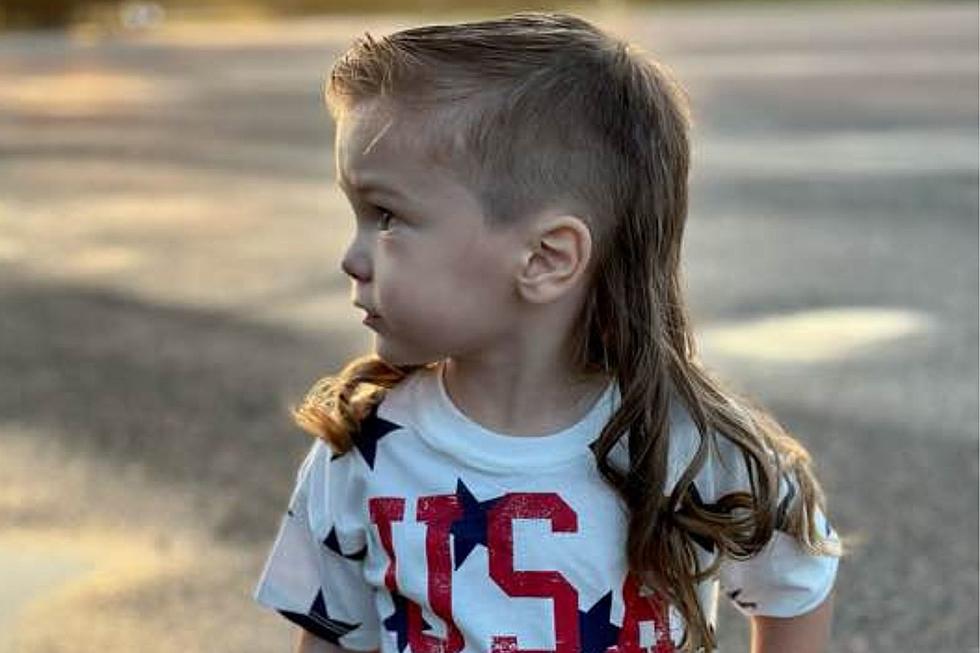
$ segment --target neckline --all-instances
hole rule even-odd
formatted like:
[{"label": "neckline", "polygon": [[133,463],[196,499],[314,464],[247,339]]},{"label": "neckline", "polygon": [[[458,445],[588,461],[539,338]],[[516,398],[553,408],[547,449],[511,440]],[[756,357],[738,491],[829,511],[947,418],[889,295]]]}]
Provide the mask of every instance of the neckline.
[{"label": "neckline", "polygon": [[434,447],[457,458],[469,465],[490,469],[519,470],[523,471],[554,467],[586,455],[592,456],[588,445],[596,439],[612,415],[620,397],[615,382],[611,381],[581,419],[567,428],[546,435],[520,435],[500,433],[486,427],[467,416],[453,402],[446,390],[443,377],[444,364],[440,364],[426,370],[418,388],[427,396],[419,402],[421,421],[420,435]]}]

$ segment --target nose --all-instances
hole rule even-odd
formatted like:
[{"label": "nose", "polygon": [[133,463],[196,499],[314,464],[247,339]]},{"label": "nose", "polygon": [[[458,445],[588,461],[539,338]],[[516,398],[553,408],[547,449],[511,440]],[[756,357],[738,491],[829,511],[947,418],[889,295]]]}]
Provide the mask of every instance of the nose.
[{"label": "nose", "polygon": [[341,260],[341,268],[343,272],[352,278],[362,282],[366,282],[370,281],[371,273],[371,265],[369,253],[359,237],[356,235],[346,250]]}]

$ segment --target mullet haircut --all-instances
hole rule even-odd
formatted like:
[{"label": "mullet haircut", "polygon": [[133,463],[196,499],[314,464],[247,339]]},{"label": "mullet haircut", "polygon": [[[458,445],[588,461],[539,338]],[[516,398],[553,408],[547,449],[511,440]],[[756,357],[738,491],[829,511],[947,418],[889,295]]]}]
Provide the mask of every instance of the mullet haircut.
[{"label": "mullet haircut", "polygon": [[[509,225],[549,208],[567,209],[587,221],[596,244],[587,296],[573,334],[575,365],[585,373],[603,372],[616,379],[623,401],[592,446],[600,472],[630,509],[626,551],[630,569],[677,608],[686,624],[683,648],[714,651],[717,639],[698,601],[697,584],[715,572],[723,558],[743,560],[758,554],[779,527],[812,554],[843,556],[842,544],[825,538],[814,522],[815,509],[825,510],[825,499],[806,449],[763,409],[714,380],[699,362],[681,290],[680,251],[687,210],[691,117],[686,93],[663,65],[578,17],[559,13],[524,12],[493,20],[407,29],[377,39],[368,34],[358,38],[332,69],[324,94],[332,116],[339,121],[351,108],[372,103],[412,126],[407,130],[434,163],[451,172],[479,198],[490,225]],[[339,451],[350,450],[361,420],[385,393],[421,366],[392,366],[373,354],[351,360],[337,375],[320,378],[293,413],[295,422]],[[731,493],[708,507],[698,500],[693,481],[721,437],[736,445],[747,468],[751,491]],[[701,435],[698,450],[674,487],[666,489],[670,404],[676,399],[688,410]],[[695,542],[709,540],[719,555],[707,569],[700,569]],[[612,463],[610,452],[625,435],[630,458],[626,470]],[[779,481],[787,476],[798,489],[779,504]]]}]

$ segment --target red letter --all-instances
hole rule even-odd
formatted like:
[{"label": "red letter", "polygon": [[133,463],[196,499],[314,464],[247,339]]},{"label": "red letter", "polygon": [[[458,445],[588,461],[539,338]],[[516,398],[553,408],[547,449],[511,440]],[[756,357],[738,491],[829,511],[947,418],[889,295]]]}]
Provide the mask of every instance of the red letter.
[{"label": "red letter", "polygon": [[656,641],[651,653],[674,653],[676,649],[670,635],[667,604],[658,593],[641,597],[637,583],[632,573],[627,573],[623,588],[623,596],[625,613],[617,647],[619,653],[640,653],[639,622],[653,622]]},{"label": "red letter", "polygon": [[458,653],[464,646],[463,636],[452,619],[452,565],[449,546],[449,531],[454,520],[462,513],[455,495],[440,495],[418,498],[417,520],[427,524],[426,537],[426,558],[428,569],[428,599],[434,613],[444,621],[447,631],[447,640],[422,633],[422,611],[416,603],[410,603],[408,607],[409,641],[413,653]]},{"label": "red letter", "polygon": [[385,576],[385,586],[391,592],[397,592],[396,577],[396,560],[393,548],[392,537],[392,521],[402,521],[404,514],[404,508],[405,500],[401,498],[377,497],[369,499],[369,509],[371,520],[377,525],[382,545],[389,558],[389,564]]},{"label": "red letter", "polygon": [[[511,597],[549,597],[553,600],[556,653],[579,653],[578,612],[578,597],[576,589],[558,571],[515,571],[513,567],[513,533],[512,520],[533,518],[550,520],[553,532],[577,532],[577,515],[557,493],[509,493],[490,510],[488,522],[489,567],[491,578]],[[540,651],[518,648],[516,636],[493,636],[492,650],[496,653],[544,653]]]}]

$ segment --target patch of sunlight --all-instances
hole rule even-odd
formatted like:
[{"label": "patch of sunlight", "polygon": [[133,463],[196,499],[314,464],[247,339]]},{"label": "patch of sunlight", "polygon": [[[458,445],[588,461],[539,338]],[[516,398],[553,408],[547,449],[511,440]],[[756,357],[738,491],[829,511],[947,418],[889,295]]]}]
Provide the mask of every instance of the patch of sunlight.
[{"label": "patch of sunlight", "polygon": [[85,248],[62,262],[60,267],[70,272],[85,274],[97,274],[120,271],[134,267],[142,260],[142,256],[132,248],[119,246],[102,246]]},{"label": "patch of sunlight", "polygon": [[771,316],[750,321],[716,324],[703,330],[701,340],[707,353],[777,363],[811,363],[844,359],[872,345],[887,342],[926,331],[932,321],[925,315],[914,311],[895,309],[869,308],[826,309]]},{"label": "patch of sunlight", "polygon": [[281,644],[283,631],[279,616],[259,609],[249,598],[268,550],[269,532],[266,527],[254,541],[230,543],[215,540],[210,532],[234,502],[249,500],[246,495],[202,503],[185,485],[150,480],[142,465],[122,465],[96,450],[65,447],[72,433],[0,419],[0,653],[40,653],[69,650],[75,653],[134,651],[141,653],[271,651]]},{"label": "patch of sunlight", "polygon": [[176,94],[174,85],[155,82],[139,76],[95,70],[89,71],[71,71],[58,74],[24,76],[10,80],[0,86],[0,105],[37,114],[65,117],[112,111],[134,104],[149,104],[172,99]]},{"label": "patch of sunlight", "polygon": [[831,77],[837,79],[852,77],[908,77],[912,75],[937,75],[968,74],[976,71],[976,57],[968,52],[961,53],[944,51],[899,53],[895,52],[826,52],[814,53],[799,51],[768,51],[763,54],[748,53],[700,54],[677,57],[674,65],[683,77],[729,77],[802,78]]},{"label": "patch of sunlight", "polygon": [[18,242],[8,237],[0,236],[0,262],[17,260],[23,255],[23,246]]},{"label": "patch of sunlight", "polygon": [[16,573],[11,576],[5,575],[0,591],[0,620],[7,635],[0,639],[2,645],[13,645],[13,650],[37,650],[38,637],[46,641],[54,617],[62,632],[58,637],[66,634],[61,627],[79,619],[94,628],[102,622],[109,629],[111,624],[98,618],[104,607],[124,598],[128,593],[174,575],[186,573],[192,564],[199,545],[171,540],[164,547],[139,533],[106,530],[78,531],[0,530],[0,570],[17,567]]},{"label": "patch of sunlight", "polygon": [[0,536],[0,575],[4,580],[0,595],[0,645],[9,644],[4,633],[9,635],[13,630],[16,617],[25,605],[51,591],[90,569],[91,563],[71,550],[63,550],[53,554],[49,551],[33,551],[26,548],[21,544],[15,545],[5,542]]},{"label": "patch of sunlight", "polygon": [[192,228],[195,233],[214,234],[233,231],[239,227],[232,220],[216,219],[233,206],[237,216],[247,208],[233,205],[231,200],[224,198],[212,198],[185,193],[179,196],[161,193],[107,195],[93,206],[91,201],[80,202],[72,211],[87,223],[97,225],[100,230],[110,227],[116,232],[120,230],[136,232],[144,235],[148,229],[162,229],[179,228],[183,234]]},{"label": "patch of sunlight", "polygon": [[977,171],[977,149],[962,130],[890,130],[882,133],[866,133],[851,131],[823,133],[818,137],[802,135],[790,139],[762,138],[751,139],[720,137],[713,140],[710,146],[697,146],[703,166],[722,169],[725,175],[801,177],[818,173],[827,175],[862,174],[941,172]]},{"label": "patch of sunlight", "polygon": [[95,226],[101,230],[111,227],[115,233],[120,230],[144,233],[146,229],[157,227],[203,228],[210,232],[235,228],[229,221],[213,219],[229,206],[228,201],[216,198],[196,197],[191,194],[173,195],[158,193],[121,193],[103,196],[94,202],[88,198],[65,207],[66,212],[74,216],[76,221]]},{"label": "patch of sunlight", "polygon": [[385,33],[413,25],[417,18],[410,14],[404,16],[392,15],[380,15],[368,16],[354,14],[347,16],[341,14],[324,17],[306,17],[291,19],[242,14],[217,23],[192,17],[167,21],[157,28],[129,35],[128,38],[145,43],[159,44],[171,47],[188,47],[212,49],[280,45],[299,46],[322,46],[326,44],[339,44],[348,42],[352,34],[368,29],[376,33]]}]

